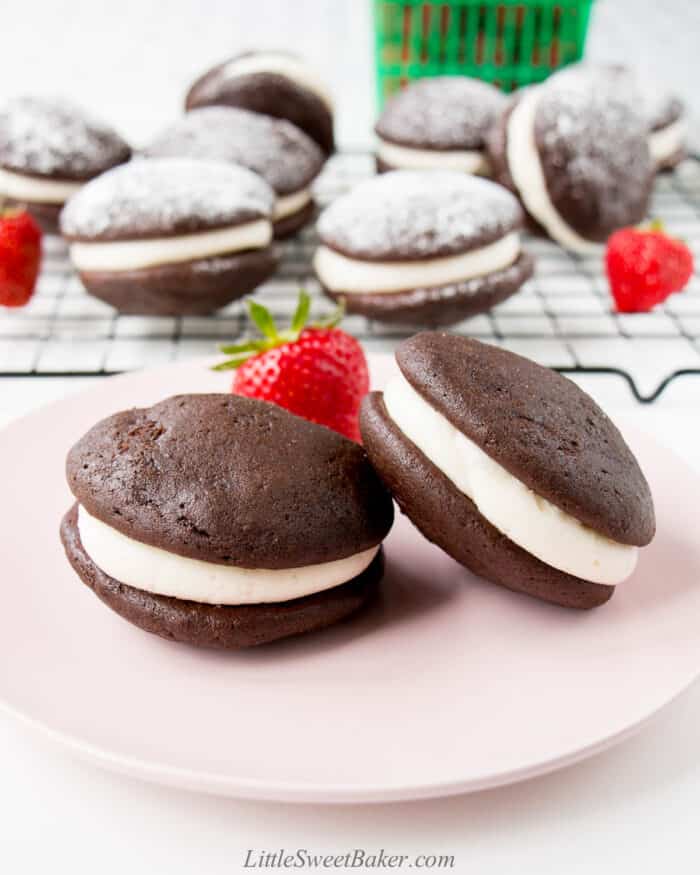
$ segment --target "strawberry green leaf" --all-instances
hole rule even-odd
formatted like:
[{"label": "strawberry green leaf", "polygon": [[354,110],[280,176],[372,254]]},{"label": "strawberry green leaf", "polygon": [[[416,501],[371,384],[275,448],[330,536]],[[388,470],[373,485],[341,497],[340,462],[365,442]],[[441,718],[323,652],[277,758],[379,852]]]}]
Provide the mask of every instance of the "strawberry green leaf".
[{"label": "strawberry green leaf", "polygon": [[261,333],[266,337],[273,341],[277,340],[278,336],[277,330],[273,319],[268,309],[254,300],[249,298],[248,303],[249,312],[252,320]]},{"label": "strawberry green leaf", "polygon": [[335,311],[329,316],[323,319],[318,320],[312,323],[313,328],[328,329],[336,327],[342,320],[345,314],[345,302],[344,298],[341,298]]},{"label": "strawberry green leaf", "polygon": [[216,371],[225,371],[239,368],[242,365],[250,358],[249,354],[244,353],[227,360],[211,367],[211,370]]},{"label": "strawberry green leaf", "polygon": [[243,353],[260,352],[267,348],[268,344],[264,341],[258,340],[252,340],[250,341],[229,345],[225,344],[218,347],[219,351],[224,354],[236,356]]},{"label": "strawberry green leaf", "polygon": [[291,331],[297,338],[305,326],[309,315],[311,303],[311,298],[303,288],[300,292],[297,307],[292,319],[291,326]]}]

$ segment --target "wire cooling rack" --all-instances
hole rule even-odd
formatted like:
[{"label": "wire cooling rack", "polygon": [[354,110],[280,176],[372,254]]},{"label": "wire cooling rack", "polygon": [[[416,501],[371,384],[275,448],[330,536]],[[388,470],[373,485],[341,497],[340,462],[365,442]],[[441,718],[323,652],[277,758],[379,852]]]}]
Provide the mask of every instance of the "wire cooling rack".
[{"label": "wire cooling rack", "polygon": [[[508,348],[564,372],[615,373],[625,378],[638,401],[653,401],[676,375],[700,374],[700,276],[695,276],[687,289],[650,314],[620,315],[613,313],[600,258],[574,258],[547,240],[529,237],[524,244],[537,258],[536,277],[521,290],[489,313],[468,319],[449,329]],[[25,309],[0,313],[0,376],[79,376],[111,374],[216,351],[216,344],[240,337],[248,329],[242,302],[236,302],[210,317],[121,317],[112,308],[86,294],[68,262],[64,243],[58,238],[47,238],[42,272],[35,297]],[[683,238],[691,245],[700,268],[700,161],[687,160],[673,173],[661,176],[656,183],[651,214],[664,220],[669,231]],[[309,264],[317,241],[311,227],[292,241],[280,244],[282,266],[276,275],[256,291],[280,321],[294,311],[299,285],[314,293],[315,312],[327,312],[331,306],[320,294]],[[322,206],[374,171],[370,154],[345,153],[334,157],[316,184],[316,199]],[[411,331],[349,315],[343,325],[371,351],[387,351]]]}]

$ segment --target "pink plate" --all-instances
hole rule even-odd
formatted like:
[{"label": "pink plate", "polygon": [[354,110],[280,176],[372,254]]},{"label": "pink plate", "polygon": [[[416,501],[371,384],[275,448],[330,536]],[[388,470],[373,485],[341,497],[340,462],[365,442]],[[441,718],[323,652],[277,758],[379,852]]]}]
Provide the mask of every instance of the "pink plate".
[{"label": "pink plate", "polygon": [[[0,700],[2,706],[98,764],[145,779],[225,795],[278,800],[352,802],[410,799],[477,790],[526,778],[579,760],[629,735],[690,684],[700,671],[700,541],[697,536],[700,479],[674,456],[638,433],[627,435],[652,483],[658,518],[658,534],[652,546],[642,552],[637,571],[606,606],[589,613],[566,612],[478,580],[423,539],[405,519],[399,519],[386,544],[388,567],[381,601],[365,615],[319,634],[241,653],[200,651],[140,632],[107,609],[72,573],[58,541],[59,519],[71,501],[62,470],[67,449],[95,420],[124,407],[148,404],[178,392],[227,390],[229,377],[212,373],[198,360],[116,378],[19,421],[0,434],[0,477],[5,497],[0,507],[2,595],[0,618]],[[393,365],[387,357],[372,360],[374,384],[380,386]]]}]

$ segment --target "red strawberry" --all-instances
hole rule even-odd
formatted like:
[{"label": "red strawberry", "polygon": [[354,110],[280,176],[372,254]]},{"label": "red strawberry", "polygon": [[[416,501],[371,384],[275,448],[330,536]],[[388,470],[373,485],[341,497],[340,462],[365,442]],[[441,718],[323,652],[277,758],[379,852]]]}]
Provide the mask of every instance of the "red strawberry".
[{"label": "red strawberry", "polygon": [[217,366],[217,370],[236,369],[231,392],[277,404],[297,415],[335,430],[355,441],[360,441],[358,418],[360,403],[369,388],[369,376],[363,349],[357,340],[336,327],[342,316],[342,307],[331,320],[306,326],[310,307],[310,297],[302,290],[290,329],[278,332],[269,311],[255,301],[249,300],[250,316],[263,335],[261,339],[223,347],[221,351],[234,357]]},{"label": "red strawberry", "polygon": [[646,312],[665,300],[670,294],[682,290],[688,282],[693,272],[693,256],[688,247],[680,240],[667,236],[664,232],[661,223],[654,222],[647,228],[624,228],[612,234],[608,240],[606,254],[606,267],[612,294],[619,312]]},{"label": "red strawberry", "polygon": [[0,213],[0,304],[9,307],[19,307],[25,305],[33,295],[39,268],[41,252],[41,232],[35,221],[27,212],[11,209]]}]

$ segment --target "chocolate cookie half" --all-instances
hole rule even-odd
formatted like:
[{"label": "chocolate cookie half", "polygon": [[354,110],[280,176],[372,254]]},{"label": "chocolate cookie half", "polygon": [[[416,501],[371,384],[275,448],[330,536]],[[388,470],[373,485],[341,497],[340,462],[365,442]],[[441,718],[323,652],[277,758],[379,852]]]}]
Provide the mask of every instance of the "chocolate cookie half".
[{"label": "chocolate cookie half", "polygon": [[221,105],[237,107],[290,121],[315,141],[327,155],[334,151],[333,118],[333,101],[321,77],[296,55],[283,51],[249,52],[238,55],[212,68],[195,81],[186,96],[186,109],[191,110],[202,106]]},{"label": "chocolate cookie half", "polygon": [[645,216],[653,180],[654,166],[647,141],[647,123],[642,109],[634,106],[613,79],[587,67],[575,67],[554,75],[542,85],[525,89],[515,95],[489,139],[490,158],[497,180],[512,185],[533,221],[553,239],[568,250],[581,254],[600,254],[601,246],[615,229],[639,223]]},{"label": "chocolate cookie half", "polygon": [[444,76],[416,80],[389,100],[375,127],[379,142],[376,149],[377,169],[381,172],[393,169],[432,169],[455,170],[471,173],[488,174],[489,168],[485,148],[486,135],[507,104],[507,98],[492,85],[466,76]]},{"label": "chocolate cookie half", "polygon": [[61,214],[61,232],[70,244],[70,258],[87,290],[124,313],[168,315],[206,314],[250,292],[273,273],[277,263],[271,246],[274,193],[264,180],[247,169],[219,162],[165,158],[135,160],[90,182],[67,203]]},{"label": "chocolate cookie half", "polygon": [[516,292],[533,271],[532,259],[520,249],[519,231],[523,216],[515,198],[505,189],[489,181],[454,171],[395,171],[363,182],[348,194],[338,199],[323,212],[317,226],[321,244],[314,255],[314,269],[326,294],[335,299],[344,299],[348,311],[384,321],[430,326],[450,324],[487,309]]},{"label": "chocolate cookie half", "polygon": [[360,445],[265,402],[224,394],[175,396],[147,409],[126,410],[98,423],[70,451],[67,461],[67,480],[77,502],[62,521],[61,534],[67,556],[82,580],[118,613],[145,630],[192,644],[233,648],[259,644],[326,626],[352,613],[370,598],[382,574],[380,546],[394,519],[391,500]]},{"label": "chocolate cookie half", "polygon": [[130,147],[115,130],[90,116],[77,106],[62,100],[30,97],[24,97],[8,101],[0,109],[0,198],[8,203],[28,210],[47,232],[56,233],[58,226],[58,217],[63,204],[89,180],[115,166],[129,160],[131,153]]},{"label": "chocolate cookie half", "polygon": [[287,121],[235,108],[214,106],[193,110],[161,132],[145,151],[149,157],[183,157],[208,160],[217,160],[243,166],[259,174],[274,190],[276,197],[272,215],[276,237],[289,236],[310,220],[314,213],[311,184],[323,167],[325,157],[318,145],[302,131]]},{"label": "chocolate cookie half", "polygon": [[618,430],[591,398],[566,378],[515,354],[467,338],[427,331],[399,344],[396,355],[401,374],[390,381],[383,393],[371,393],[363,403],[360,422],[364,444],[370,459],[402,509],[425,536],[479,576],[513,589],[565,607],[591,608],[604,603],[635,568],[639,546],[649,544],[655,532],[653,501],[644,475]]}]

